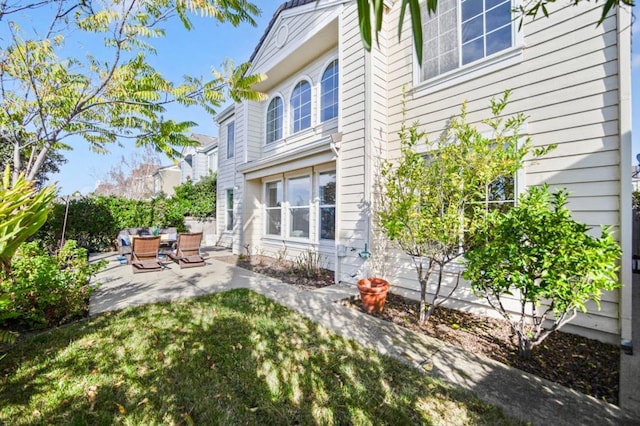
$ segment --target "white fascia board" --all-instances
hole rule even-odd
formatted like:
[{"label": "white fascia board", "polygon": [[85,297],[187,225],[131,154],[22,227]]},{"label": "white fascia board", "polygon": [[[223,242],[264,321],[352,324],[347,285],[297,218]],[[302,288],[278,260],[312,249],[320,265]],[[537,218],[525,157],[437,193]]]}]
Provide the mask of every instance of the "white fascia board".
[{"label": "white fascia board", "polygon": [[215,122],[219,124],[226,120],[230,117],[234,115],[235,111],[235,103],[229,106],[219,113],[213,118]]}]

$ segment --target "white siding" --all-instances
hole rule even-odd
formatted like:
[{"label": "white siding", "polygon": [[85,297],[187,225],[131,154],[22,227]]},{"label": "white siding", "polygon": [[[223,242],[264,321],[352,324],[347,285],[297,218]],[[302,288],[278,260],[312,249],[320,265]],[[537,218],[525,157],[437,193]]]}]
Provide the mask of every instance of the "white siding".
[{"label": "white siding", "polygon": [[[402,86],[408,90],[406,122],[410,123],[419,120],[423,129],[433,138],[438,137],[449,117],[459,114],[461,101],[468,100],[468,120],[477,121],[489,115],[489,99],[508,89],[514,90],[506,114],[522,112],[529,117],[526,132],[536,146],[558,143],[558,148],[546,157],[525,167],[526,185],[550,184],[554,188],[566,187],[572,191],[569,203],[575,218],[593,226],[620,225],[619,204],[620,159],[617,117],[617,60],[615,16],[610,17],[599,27],[595,26],[601,10],[597,5],[583,4],[577,7],[565,7],[553,13],[548,19],[528,20],[523,29],[524,46],[521,63],[438,90],[419,88],[414,93],[413,54],[408,33],[401,43],[389,43],[390,143],[394,155],[398,155],[398,139],[394,136],[402,121]],[[600,311],[594,310],[575,319],[573,331],[614,342],[619,331],[617,292],[613,292]],[[417,291],[418,285],[409,268],[401,267],[396,273],[396,286]],[[458,304],[479,303],[465,286],[457,291]],[[394,6],[391,21],[396,22],[399,7]]]}]

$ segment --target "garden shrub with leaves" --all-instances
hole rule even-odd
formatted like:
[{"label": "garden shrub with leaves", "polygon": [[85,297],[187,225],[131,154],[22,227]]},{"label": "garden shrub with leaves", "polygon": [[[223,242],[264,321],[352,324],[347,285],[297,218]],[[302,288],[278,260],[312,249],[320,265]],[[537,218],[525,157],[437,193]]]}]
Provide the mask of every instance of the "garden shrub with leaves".
[{"label": "garden shrub with leaves", "polygon": [[16,324],[36,329],[58,325],[86,315],[88,311],[88,302],[92,288],[89,284],[90,278],[106,265],[106,260],[89,264],[86,250],[78,247],[75,241],[69,240],[56,255],[51,255],[39,246],[37,242],[24,243],[18,250],[12,261],[12,270],[10,275],[5,273],[0,278],[0,298],[7,302],[0,305],[0,325],[5,326]]},{"label": "garden shrub with leaves", "polygon": [[[587,233],[589,229],[585,224],[575,221],[566,205],[568,193],[563,190],[550,194],[546,185],[541,187],[533,187],[520,198],[519,204],[505,213],[497,211],[491,212],[474,236],[474,247],[465,254],[467,262],[464,277],[470,281],[474,293],[485,298],[491,306],[510,322],[513,332],[517,336],[519,353],[523,357],[528,357],[533,349],[552,333],[573,319],[578,311],[587,312],[587,301],[594,301],[598,307],[602,292],[620,287],[617,272],[621,250],[608,228],[604,228],[600,238],[592,237]],[[509,298],[515,298],[520,306],[516,309],[508,309]]]}]

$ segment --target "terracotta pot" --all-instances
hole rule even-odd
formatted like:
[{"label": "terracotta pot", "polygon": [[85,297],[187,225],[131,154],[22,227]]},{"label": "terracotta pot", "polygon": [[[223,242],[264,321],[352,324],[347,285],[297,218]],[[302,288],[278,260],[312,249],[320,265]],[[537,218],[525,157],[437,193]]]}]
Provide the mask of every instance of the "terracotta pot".
[{"label": "terracotta pot", "polygon": [[365,278],[358,281],[358,287],[363,307],[364,310],[368,313],[379,313],[383,311],[389,286],[388,281],[380,278]]}]

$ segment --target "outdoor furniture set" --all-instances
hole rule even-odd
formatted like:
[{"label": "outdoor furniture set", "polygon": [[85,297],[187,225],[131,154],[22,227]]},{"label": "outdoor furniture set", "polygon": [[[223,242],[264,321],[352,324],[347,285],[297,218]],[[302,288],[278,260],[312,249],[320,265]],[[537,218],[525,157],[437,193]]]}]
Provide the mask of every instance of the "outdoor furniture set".
[{"label": "outdoor furniture set", "polygon": [[[130,255],[130,262],[134,273],[158,271],[164,269],[163,261],[163,257],[167,256],[178,264],[182,270],[182,268],[205,266],[204,258],[200,252],[200,247],[202,240],[202,232],[196,233],[181,233],[176,235],[175,242],[171,243],[172,239],[165,239],[165,242],[170,241],[168,248],[161,252],[161,245],[163,242],[161,235],[152,236],[150,235],[132,235],[130,238],[130,245],[123,244],[122,247],[129,247]],[[126,249],[119,250],[120,256],[126,256]]]}]

